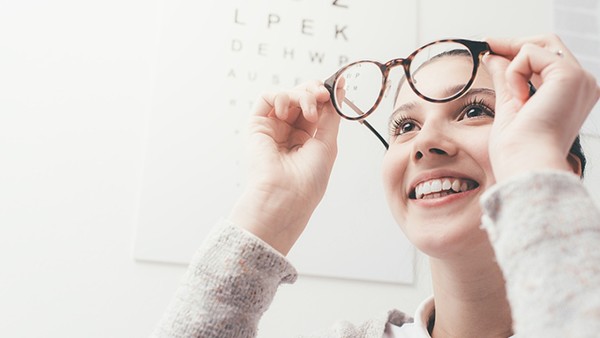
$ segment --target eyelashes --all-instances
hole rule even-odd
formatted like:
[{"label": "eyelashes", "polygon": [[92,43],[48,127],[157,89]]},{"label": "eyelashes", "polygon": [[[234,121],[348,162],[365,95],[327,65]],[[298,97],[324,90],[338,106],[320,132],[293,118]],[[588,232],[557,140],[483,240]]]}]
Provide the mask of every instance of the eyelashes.
[{"label": "eyelashes", "polygon": [[[490,117],[492,118],[496,115],[491,105],[487,104],[484,98],[472,97],[465,103],[460,111],[459,120],[464,119],[465,117],[469,118],[484,117]],[[472,115],[472,113],[479,113],[484,115]]]},{"label": "eyelashes", "polygon": [[[456,121],[471,120],[485,118],[494,118],[495,114],[493,107],[493,100],[491,105],[488,98],[472,96],[462,102],[457,108],[452,111],[452,115],[456,117]],[[389,135],[393,137],[420,130],[420,124],[416,119],[406,115],[397,115],[390,121],[389,128]]]},{"label": "eyelashes", "polygon": [[412,129],[417,126],[417,122],[411,118],[405,115],[401,115],[394,118],[390,125],[388,134],[391,136],[396,136],[404,134],[407,132],[413,131]]}]

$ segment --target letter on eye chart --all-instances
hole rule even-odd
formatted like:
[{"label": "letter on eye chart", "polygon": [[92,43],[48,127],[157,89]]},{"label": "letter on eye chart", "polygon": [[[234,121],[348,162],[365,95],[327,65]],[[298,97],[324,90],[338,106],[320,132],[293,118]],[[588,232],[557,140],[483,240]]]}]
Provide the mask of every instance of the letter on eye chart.
[{"label": "letter on eye chart", "polygon": [[307,19],[303,19],[302,22],[302,30],[301,28],[302,34],[313,36],[313,32],[312,30],[313,26],[312,27],[313,20]]},{"label": "letter on eye chart", "polygon": [[344,8],[348,8],[348,5],[344,4],[342,4],[340,0],[333,0],[333,1],[332,5],[337,7]]},{"label": "letter on eye chart", "polygon": [[237,8],[236,8],[234,12],[234,23],[237,24],[241,25],[245,25],[245,23],[240,21],[238,18],[239,14],[239,12]]},{"label": "letter on eye chart", "polygon": [[348,41],[348,39],[345,33],[345,28],[346,30],[347,26],[342,26],[344,27],[339,28],[337,24],[335,26],[335,39],[338,39],[338,35],[339,37],[341,35],[345,41]]},{"label": "letter on eye chart", "polygon": [[270,13],[268,16],[267,27],[268,28],[270,29],[272,24],[276,24],[280,23],[281,19],[279,15]]}]

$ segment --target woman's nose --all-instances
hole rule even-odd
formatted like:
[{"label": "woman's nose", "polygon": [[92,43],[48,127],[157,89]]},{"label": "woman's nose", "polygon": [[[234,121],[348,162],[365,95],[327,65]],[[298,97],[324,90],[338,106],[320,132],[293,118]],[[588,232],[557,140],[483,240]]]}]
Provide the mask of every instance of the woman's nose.
[{"label": "woman's nose", "polygon": [[[438,148],[430,148],[429,151],[430,153],[440,155],[448,155],[448,154],[445,150]],[[415,157],[416,159],[420,159],[424,157],[424,155],[422,151],[421,150],[417,150],[416,154],[415,152]]]},{"label": "woman's nose", "polygon": [[448,129],[450,129],[439,125],[428,125],[430,126],[425,126],[421,129],[416,137],[414,145],[414,150],[413,152],[415,160],[420,161],[429,158],[453,157],[457,152],[457,148],[456,144],[452,139]]}]

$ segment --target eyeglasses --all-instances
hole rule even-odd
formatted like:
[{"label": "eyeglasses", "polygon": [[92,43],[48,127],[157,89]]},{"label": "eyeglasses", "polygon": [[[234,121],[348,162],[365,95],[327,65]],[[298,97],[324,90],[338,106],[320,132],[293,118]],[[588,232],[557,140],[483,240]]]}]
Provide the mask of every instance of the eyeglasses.
[{"label": "eyeglasses", "polygon": [[[407,82],[414,93],[421,98],[429,102],[442,103],[451,101],[460,97],[470,89],[475,79],[482,55],[491,52],[489,45],[485,42],[460,39],[445,39],[432,42],[421,47],[405,58],[393,59],[383,64],[377,61],[365,60],[350,63],[339,70],[325,81],[324,85],[328,89],[334,107],[339,115],[346,119],[360,122],[375,134],[387,149],[389,144],[366,120],[376,109],[380,104],[385,94],[391,90],[392,83],[388,80],[391,68],[402,66],[405,75],[394,86],[398,91],[404,82]],[[461,56],[461,65],[452,74],[451,78],[442,74],[438,76],[425,75],[421,71],[426,65],[449,59],[448,56]]]}]

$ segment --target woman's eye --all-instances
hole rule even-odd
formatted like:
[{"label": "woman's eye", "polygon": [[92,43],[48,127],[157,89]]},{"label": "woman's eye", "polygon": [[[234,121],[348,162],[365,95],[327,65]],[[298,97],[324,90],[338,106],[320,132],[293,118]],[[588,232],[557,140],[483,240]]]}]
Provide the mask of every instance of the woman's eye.
[{"label": "woman's eye", "polygon": [[417,130],[418,129],[418,125],[413,121],[408,119],[403,118],[395,121],[394,120],[393,127],[390,134],[396,136],[400,135]]},{"label": "woman's eye", "polygon": [[467,106],[464,110],[464,114],[463,117],[471,119],[469,118],[488,117],[494,117],[494,112],[490,109],[485,106],[481,105],[469,105],[471,106]]},{"label": "woman's eye", "polygon": [[405,122],[407,123],[402,124],[399,129],[399,133],[401,134],[412,131],[416,128],[415,127],[414,123],[410,122]]}]

